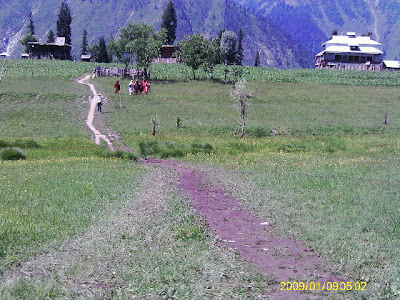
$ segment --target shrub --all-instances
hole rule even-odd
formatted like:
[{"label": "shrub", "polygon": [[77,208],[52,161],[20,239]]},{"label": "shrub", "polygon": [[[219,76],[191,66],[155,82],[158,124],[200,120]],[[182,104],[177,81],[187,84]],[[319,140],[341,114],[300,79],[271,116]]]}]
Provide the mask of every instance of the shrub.
[{"label": "shrub", "polygon": [[141,155],[143,156],[156,155],[160,153],[160,148],[157,141],[153,140],[154,141],[143,141],[139,142],[139,150]]},{"label": "shrub", "polygon": [[191,154],[195,155],[202,152],[207,154],[211,154],[211,153],[215,152],[213,147],[211,144],[207,143],[202,144],[198,143],[195,143],[191,144],[191,151],[190,149]]},{"label": "shrub", "polygon": [[137,158],[134,154],[120,150],[115,150],[117,151],[108,151],[104,154],[101,156],[108,158],[122,159],[129,160],[136,160]]},{"label": "shrub", "polygon": [[11,144],[3,140],[0,140],[0,148],[10,147],[11,145]]},{"label": "shrub", "polygon": [[5,148],[0,154],[1,160],[18,160],[25,159],[26,157],[23,153],[21,149],[13,147],[11,148]]},{"label": "shrub", "polygon": [[16,140],[13,144],[13,146],[18,147],[24,149],[34,149],[42,147],[34,140],[32,139],[28,139],[26,140]]}]

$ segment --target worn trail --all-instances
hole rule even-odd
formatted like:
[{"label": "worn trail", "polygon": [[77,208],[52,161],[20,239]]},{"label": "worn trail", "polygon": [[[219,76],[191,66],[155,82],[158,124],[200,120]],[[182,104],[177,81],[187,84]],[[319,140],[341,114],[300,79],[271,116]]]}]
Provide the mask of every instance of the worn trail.
[{"label": "worn trail", "polygon": [[84,84],[89,86],[91,90],[93,95],[90,99],[90,107],[87,118],[86,123],[87,125],[94,134],[95,136],[95,143],[100,145],[100,141],[103,140],[107,143],[108,148],[112,151],[116,150],[114,146],[108,137],[100,132],[99,130],[94,127],[93,123],[96,106],[96,101],[98,93],[97,92],[93,84],[88,83],[85,81],[89,80],[89,79],[91,75],[88,75],[83,78],[77,81],[81,84]]},{"label": "worn trail", "polygon": [[151,159],[148,163],[165,168],[171,168],[180,174],[180,187],[184,193],[192,199],[197,210],[206,217],[208,224],[222,241],[224,245],[235,248],[245,260],[255,264],[262,273],[273,276],[275,281],[268,293],[268,299],[318,299],[325,298],[326,294],[316,291],[312,292],[286,291],[281,290],[281,282],[295,281],[300,282],[320,282],[322,287],[324,282],[340,282],[344,281],[325,269],[317,253],[300,242],[285,237],[277,236],[274,228],[239,204],[237,200],[224,190],[210,183],[190,166],[176,161],[171,161]]}]

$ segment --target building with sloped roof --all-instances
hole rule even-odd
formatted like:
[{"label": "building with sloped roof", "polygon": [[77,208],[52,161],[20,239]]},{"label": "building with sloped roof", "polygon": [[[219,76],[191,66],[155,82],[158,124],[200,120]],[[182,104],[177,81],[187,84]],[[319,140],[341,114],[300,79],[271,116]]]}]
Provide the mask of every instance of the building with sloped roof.
[{"label": "building with sloped roof", "polygon": [[331,39],[323,44],[323,51],[316,55],[316,67],[319,69],[325,68],[342,69],[378,69],[382,67],[382,62],[383,56],[382,45],[378,42],[371,39],[371,35],[363,36],[358,36],[353,32],[348,32],[347,35],[333,35]]},{"label": "building with sloped roof", "polygon": [[31,58],[44,59],[50,59],[71,60],[72,58],[71,53],[72,45],[67,44],[65,41],[65,37],[57,37],[55,42],[51,43],[29,42],[29,54]]}]

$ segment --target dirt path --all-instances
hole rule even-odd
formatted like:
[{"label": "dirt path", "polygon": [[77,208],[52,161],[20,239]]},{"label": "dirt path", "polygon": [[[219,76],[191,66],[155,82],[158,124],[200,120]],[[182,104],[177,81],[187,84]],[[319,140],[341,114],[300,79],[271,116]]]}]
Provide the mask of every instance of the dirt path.
[{"label": "dirt path", "polygon": [[205,216],[209,225],[222,240],[223,244],[235,248],[245,260],[255,264],[262,273],[274,276],[276,281],[269,292],[269,299],[321,299],[327,297],[326,293],[316,291],[310,294],[310,291],[304,292],[285,291],[281,290],[281,282],[295,281],[300,282],[318,282],[322,285],[327,282],[343,282],[344,280],[325,270],[317,253],[300,242],[285,237],[277,236],[274,228],[257,216],[249,212],[228,193],[224,190],[206,181],[204,177],[186,164],[175,161],[148,159],[147,163],[164,168],[173,168],[180,176],[180,187],[183,192],[192,199],[197,210]]},{"label": "dirt path", "polygon": [[90,107],[87,118],[86,123],[87,125],[94,134],[95,136],[95,143],[100,145],[100,141],[103,140],[107,143],[108,148],[112,151],[116,150],[114,146],[108,137],[100,132],[99,130],[95,128],[93,124],[94,116],[96,108],[97,101],[97,96],[98,94],[93,84],[88,83],[86,82],[91,76],[92,75],[88,75],[83,78],[79,80],[78,79],[78,83],[87,85],[89,86],[91,90],[93,95],[90,99]]}]

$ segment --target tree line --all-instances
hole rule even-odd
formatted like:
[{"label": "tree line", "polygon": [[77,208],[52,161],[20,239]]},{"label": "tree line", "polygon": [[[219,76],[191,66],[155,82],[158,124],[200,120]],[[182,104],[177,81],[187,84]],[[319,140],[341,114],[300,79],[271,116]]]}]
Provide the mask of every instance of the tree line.
[{"label": "tree line", "polygon": [[[165,44],[172,45],[176,38],[177,18],[174,3],[170,0],[162,16],[161,31],[156,31],[154,27],[146,24],[138,24],[133,22],[126,27],[121,29],[118,37],[109,39],[108,44],[103,36],[98,43],[93,43],[90,47],[88,44],[88,33],[86,29],[83,32],[80,55],[85,55],[90,54],[95,62],[106,63],[111,62],[114,56],[118,62],[124,63],[126,67],[134,61],[137,63],[138,68],[142,68],[146,74],[154,58],[159,57],[161,46]],[[180,50],[176,55],[180,61],[191,67],[193,71],[193,77],[195,80],[195,71],[201,68],[210,72],[212,76],[214,66],[218,64],[235,65],[242,65],[244,55],[243,42],[244,35],[242,30],[240,29],[237,35],[234,31],[222,30],[218,36],[208,39],[200,34],[188,36],[178,43]],[[62,2],[58,13],[57,28],[57,36],[65,37],[66,44],[71,44],[71,26],[72,18],[70,10],[67,3]],[[32,13],[29,18],[28,33],[20,42],[25,45],[25,51],[29,52],[29,42],[34,42],[38,41],[35,35],[35,30]],[[50,29],[48,36],[47,42],[51,43],[55,41],[55,33]],[[260,59],[258,51],[254,62],[257,67],[260,63]]]}]

